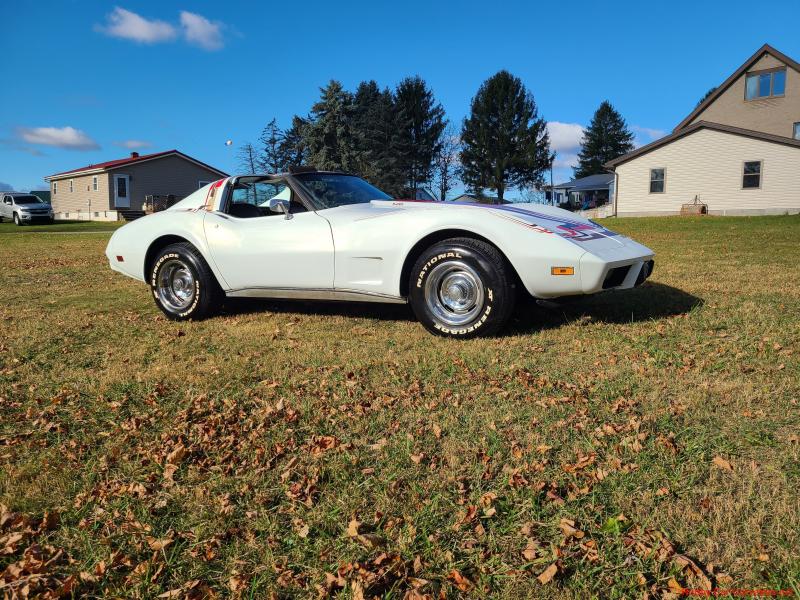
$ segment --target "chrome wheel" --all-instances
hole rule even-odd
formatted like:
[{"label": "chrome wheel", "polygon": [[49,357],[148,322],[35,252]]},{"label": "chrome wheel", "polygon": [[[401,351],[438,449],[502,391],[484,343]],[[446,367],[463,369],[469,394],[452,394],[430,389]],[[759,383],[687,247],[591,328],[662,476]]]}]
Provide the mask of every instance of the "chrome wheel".
[{"label": "chrome wheel", "polygon": [[159,270],[157,280],[157,292],[159,300],[168,308],[173,311],[180,312],[192,305],[196,291],[196,284],[194,276],[188,265],[179,259],[169,259],[162,264]]},{"label": "chrome wheel", "polygon": [[484,300],[484,286],[479,275],[472,267],[461,261],[448,261],[437,265],[431,270],[425,283],[425,301],[432,314],[439,320],[449,326],[459,326],[469,323],[475,319],[483,308]]}]

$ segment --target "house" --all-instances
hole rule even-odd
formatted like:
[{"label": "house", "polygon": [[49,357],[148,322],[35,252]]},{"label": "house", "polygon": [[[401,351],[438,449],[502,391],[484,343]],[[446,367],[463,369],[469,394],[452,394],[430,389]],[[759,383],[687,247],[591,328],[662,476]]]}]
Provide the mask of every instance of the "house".
[{"label": "house", "polygon": [[554,186],[551,192],[549,186],[545,186],[545,200],[568,210],[586,212],[591,217],[598,217],[607,216],[606,212],[610,207],[610,200],[613,195],[614,175],[610,173],[603,173],[577,179]]},{"label": "house", "polygon": [[463,193],[450,201],[457,202],[481,204],[509,204],[512,202],[505,199],[501,202],[496,196],[489,196]]},{"label": "house", "polygon": [[614,215],[623,216],[679,214],[682,205],[692,203],[695,198],[706,205],[710,214],[737,215],[800,213],[800,63],[765,44],[703,101],[667,136],[611,161],[606,166],[615,173]]},{"label": "house", "polygon": [[208,183],[227,176],[224,172],[173,149],[165,152],[142,155],[134,151],[128,157],[74,169],[45,177],[50,184],[51,201],[56,219],[85,220],[116,220],[141,215],[147,196],[173,196],[178,199],[183,198]]}]

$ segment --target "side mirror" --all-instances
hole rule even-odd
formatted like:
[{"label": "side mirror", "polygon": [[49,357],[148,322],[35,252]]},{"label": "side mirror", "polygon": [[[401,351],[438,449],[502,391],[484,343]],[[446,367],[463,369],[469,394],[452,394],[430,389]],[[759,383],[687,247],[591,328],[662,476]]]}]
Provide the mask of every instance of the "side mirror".
[{"label": "side mirror", "polygon": [[10,198],[6,198],[5,197],[4,202],[6,205],[10,205],[12,204],[12,200]]},{"label": "side mirror", "polygon": [[285,219],[292,219],[292,216],[289,209],[289,203],[285,200],[273,198],[269,200],[268,208],[271,212],[285,215]]}]

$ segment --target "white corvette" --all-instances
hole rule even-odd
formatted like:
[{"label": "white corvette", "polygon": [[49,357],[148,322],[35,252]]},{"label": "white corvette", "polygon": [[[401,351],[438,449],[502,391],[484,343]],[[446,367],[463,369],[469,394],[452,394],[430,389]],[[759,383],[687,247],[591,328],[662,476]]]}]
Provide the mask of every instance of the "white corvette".
[{"label": "white corvette", "polygon": [[434,333],[457,338],[495,333],[508,319],[521,288],[536,298],[548,299],[631,288],[642,283],[653,270],[653,252],[645,246],[559,208],[530,204],[484,205],[392,199],[357,176],[299,168],[284,174],[230,177],[207,185],[167,210],[137,220],[115,231],[105,251],[112,269],[149,284],[157,305],[171,319],[201,318],[214,312],[226,297],[268,297],[410,303],[421,324]]}]

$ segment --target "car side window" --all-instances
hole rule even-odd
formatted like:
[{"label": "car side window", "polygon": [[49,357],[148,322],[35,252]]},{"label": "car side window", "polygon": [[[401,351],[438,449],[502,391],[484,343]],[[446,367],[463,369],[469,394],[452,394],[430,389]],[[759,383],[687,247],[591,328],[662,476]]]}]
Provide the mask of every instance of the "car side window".
[{"label": "car side window", "polygon": [[249,218],[279,216],[286,213],[280,211],[277,205],[282,203],[291,213],[304,212],[305,208],[296,198],[286,181],[241,182],[237,183],[231,194],[227,211],[230,215],[240,218]]}]

